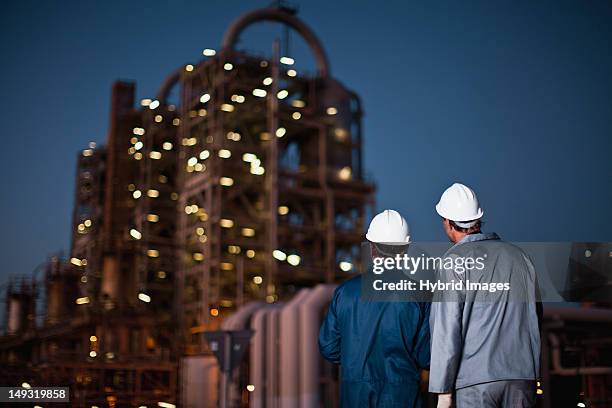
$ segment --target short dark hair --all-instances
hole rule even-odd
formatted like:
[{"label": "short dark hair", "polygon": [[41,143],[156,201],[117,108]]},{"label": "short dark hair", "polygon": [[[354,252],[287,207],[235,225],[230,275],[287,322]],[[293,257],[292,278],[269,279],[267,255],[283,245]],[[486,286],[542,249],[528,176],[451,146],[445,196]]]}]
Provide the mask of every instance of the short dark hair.
[{"label": "short dark hair", "polygon": [[406,250],[409,244],[403,245],[392,245],[372,242],[371,243],[379,254],[386,256],[394,256],[398,254],[403,254]]},{"label": "short dark hair", "polygon": [[474,222],[476,223],[472,226],[467,228],[458,226],[454,221],[450,220],[448,220],[451,227],[452,228],[459,232],[463,233],[467,233],[480,231],[482,223],[482,221],[480,220],[462,221],[462,223],[467,223],[476,221]]}]

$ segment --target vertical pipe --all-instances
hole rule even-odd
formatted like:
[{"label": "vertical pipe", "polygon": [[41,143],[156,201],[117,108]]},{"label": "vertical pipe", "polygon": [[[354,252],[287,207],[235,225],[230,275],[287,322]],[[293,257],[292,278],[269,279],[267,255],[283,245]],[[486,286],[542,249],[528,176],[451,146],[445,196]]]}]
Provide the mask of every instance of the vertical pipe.
[{"label": "vertical pipe", "polygon": [[273,80],[267,102],[268,104],[268,115],[267,119],[270,136],[270,140],[268,144],[268,159],[266,164],[267,168],[266,189],[268,196],[268,209],[267,220],[268,224],[267,233],[267,251],[268,267],[266,271],[266,296],[274,295],[274,281],[276,278],[276,271],[277,267],[275,259],[272,257],[272,253],[277,247],[277,231],[278,227],[277,222],[278,194],[278,150],[276,132],[278,125],[278,100],[277,96],[279,76],[279,41],[275,40],[273,46],[273,53],[271,65],[272,75]]}]

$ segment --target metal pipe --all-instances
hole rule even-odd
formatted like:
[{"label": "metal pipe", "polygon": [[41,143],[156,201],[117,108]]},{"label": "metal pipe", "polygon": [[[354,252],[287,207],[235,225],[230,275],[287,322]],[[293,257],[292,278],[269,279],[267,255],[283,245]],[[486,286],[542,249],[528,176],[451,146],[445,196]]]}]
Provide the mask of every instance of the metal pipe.
[{"label": "metal pipe", "polygon": [[551,359],[553,370],[550,372],[555,375],[566,376],[595,375],[603,375],[612,374],[612,367],[599,367],[595,366],[587,367],[563,367],[561,359],[561,348],[560,341],[557,335],[549,332],[548,337],[551,347],[551,353],[552,359]]},{"label": "metal pipe", "polygon": [[318,408],[320,405],[321,397],[319,392],[320,388],[320,364],[321,360],[318,353],[318,336],[320,324],[321,309],[331,301],[336,285],[330,284],[322,284],[316,286],[309,294],[299,306],[300,338],[301,338],[299,354],[300,359],[300,363],[298,368],[300,373],[300,408]]},{"label": "metal pipe", "polygon": [[299,310],[299,306],[308,296],[312,289],[302,289],[282,310],[280,314],[280,373],[285,373],[280,378],[280,388],[279,392],[280,400],[280,406],[283,408],[299,408],[299,372],[297,369],[299,365],[300,339]]}]

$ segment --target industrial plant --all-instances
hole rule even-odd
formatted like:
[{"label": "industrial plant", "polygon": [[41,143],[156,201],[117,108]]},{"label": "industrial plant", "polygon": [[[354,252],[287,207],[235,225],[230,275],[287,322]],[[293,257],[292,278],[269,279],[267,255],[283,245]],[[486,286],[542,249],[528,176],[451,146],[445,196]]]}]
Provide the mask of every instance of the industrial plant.
[{"label": "industrial plant", "polygon": [[[180,66],[167,77],[154,97],[136,101],[134,82],[113,83],[107,140],[103,144],[92,142],[78,153],[70,254],[52,256],[31,275],[12,277],[5,287],[5,326],[0,336],[0,386],[70,386],[71,407],[333,407],[338,405],[338,368],[320,358],[316,341],[321,320],[336,285],[361,270],[361,241],[375,204],[375,184],[365,175],[363,161],[362,103],[358,95],[333,77],[323,44],[289,7],[271,7],[242,14],[228,29],[219,49],[205,49],[199,62]],[[551,390],[561,387],[600,396],[602,408],[611,402],[612,364],[600,363],[609,353],[610,328],[612,312],[602,309],[545,309],[544,376],[538,390],[541,407],[559,407]],[[265,57],[237,49],[238,38],[248,26],[264,21],[280,23],[300,35],[311,48],[317,72],[298,72],[294,56],[282,52],[279,41],[269,45],[270,55]],[[221,331],[250,333],[230,371],[221,370],[217,346],[206,334]]]}]

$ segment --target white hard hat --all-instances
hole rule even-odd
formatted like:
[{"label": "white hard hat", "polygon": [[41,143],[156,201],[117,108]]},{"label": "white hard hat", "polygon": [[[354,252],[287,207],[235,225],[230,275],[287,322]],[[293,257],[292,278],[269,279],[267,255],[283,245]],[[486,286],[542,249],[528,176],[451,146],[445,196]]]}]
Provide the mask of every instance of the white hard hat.
[{"label": "white hard hat", "polygon": [[476,224],[476,220],[480,219],[484,213],[480,207],[478,200],[474,191],[465,185],[459,183],[455,183],[444,191],[436,208],[437,213],[442,217],[454,221],[459,227],[468,228]]},{"label": "white hard hat", "polygon": [[384,210],[373,218],[370,224],[366,235],[366,239],[371,242],[376,243],[399,245],[405,245],[410,242],[410,238],[408,225],[405,219],[396,210]]}]

